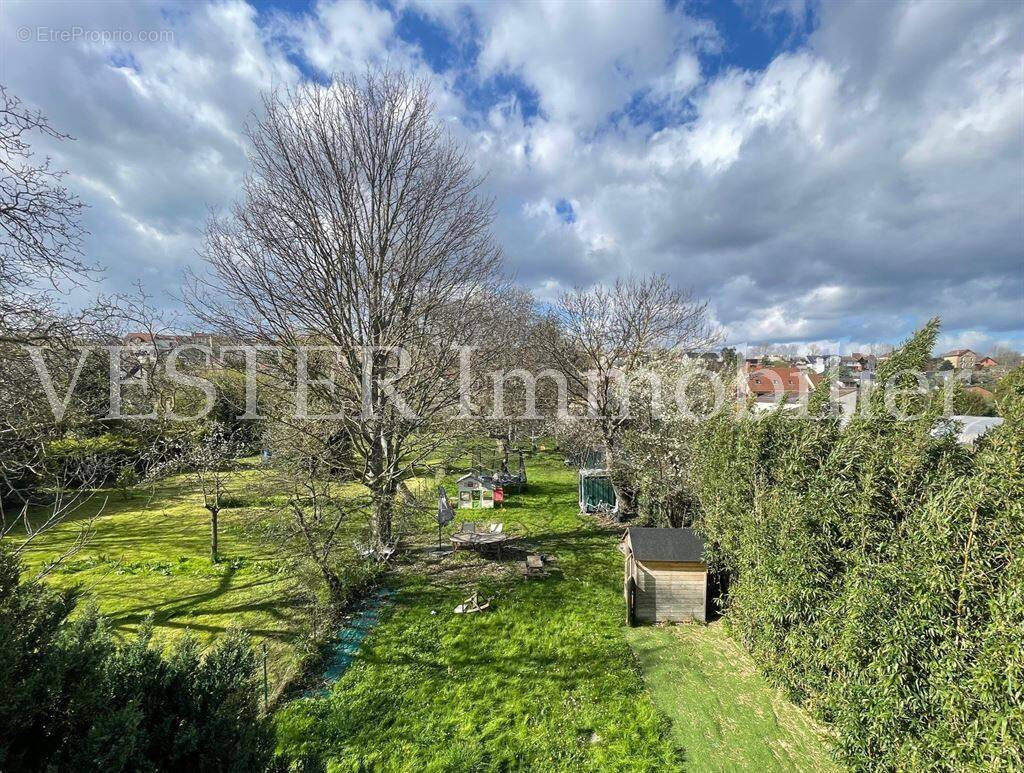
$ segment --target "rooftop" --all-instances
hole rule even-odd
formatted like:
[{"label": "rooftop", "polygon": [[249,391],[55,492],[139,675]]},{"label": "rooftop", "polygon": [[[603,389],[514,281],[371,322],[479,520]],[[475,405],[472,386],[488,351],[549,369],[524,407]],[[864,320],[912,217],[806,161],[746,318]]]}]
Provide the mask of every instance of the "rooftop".
[{"label": "rooftop", "polygon": [[690,528],[666,528],[632,527],[627,530],[626,534],[634,556],[639,561],[658,561],[703,562],[704,539]]}]

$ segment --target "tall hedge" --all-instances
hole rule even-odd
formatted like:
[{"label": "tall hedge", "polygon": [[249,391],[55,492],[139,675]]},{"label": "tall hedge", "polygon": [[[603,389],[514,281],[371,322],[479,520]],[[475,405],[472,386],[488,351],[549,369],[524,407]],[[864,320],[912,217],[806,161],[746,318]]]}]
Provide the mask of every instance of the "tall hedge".
[{"label": "tall hedge", "polygon": [[[703,427],[697,482],[700,508],[694,524],[706,535],[714,561],[733,576],[727,614],[734,632],[772,678],[832,726],[839,752],[857,770],[1024,770],[1024,455],[1024,369],[1016,369],[999,407],[1006,423],[982,438],[973,450],[933,431],[939,418],[939,397],[902,394],[895,403],[917,417],[903,422],[886,414],[883,388],[871,395],[872,416],[859,416],[844,427],[819,404],[805,417],[783,409],[761,417],[717,416]],[[909,369],[924,367],[938,328],[932,322],[899,350],[877,375],[883,383]]]}]

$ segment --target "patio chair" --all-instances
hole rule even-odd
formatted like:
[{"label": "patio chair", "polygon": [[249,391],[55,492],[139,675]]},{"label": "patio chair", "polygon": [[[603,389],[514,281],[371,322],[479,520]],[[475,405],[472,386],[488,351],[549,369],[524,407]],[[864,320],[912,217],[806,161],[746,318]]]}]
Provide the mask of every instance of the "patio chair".
[{"label": "patio chair", "polygon": [[460,528],[461,533],[466,534],[476,534],[476,526],[475,522],[463,522]]},{"label": "patio chair", "polygon": [[479,603],[478,592],[475,592],[462,603],[456,606],[454,610],[455,614],[464,614],[480,612],[484,611],[489,608],[491,601],[490,597],[482,604]]},{"label": "patio chair", "polygon": [[504,530],[504,523],[493,523],[488,525],[488,534],[503,534]]}]

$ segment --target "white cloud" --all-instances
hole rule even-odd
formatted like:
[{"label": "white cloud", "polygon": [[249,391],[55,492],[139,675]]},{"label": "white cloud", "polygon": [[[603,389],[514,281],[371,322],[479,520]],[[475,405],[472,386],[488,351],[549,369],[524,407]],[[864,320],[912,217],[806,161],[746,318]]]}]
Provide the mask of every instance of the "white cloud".
[{"label": "white cloud", "polygon": [[[388,61],[431,79],[441,119],[471,148],[497,206],[496,232],[517,278],[548,299],[566,286],[628,271],[662,270],[711,299],[717,317],[734,340],[867,341],[900,337],[935,313],[944,316],[949,338],[1024,339],[1024,172],[1024,82],[1020,41],[1024,35],[1024,7],[1003,3],[826,4],[814,9],[820,24],[806,44],[779,54],[761,71],[726,67],[710,77],[708,51],[725,58],[725,42],[712,23],[694,18],[702,7],[645,3],[417,4],[410,6],[446,27],[460,51],[479,51],[478,59],[435,73],[417,46],[396,37],[404,5],[322,1],[306,13],[263,13],[235,0],[211,5],[7,4],[0,11],[5,83],[79,139],[71,144],[42,143],[89,203],[89,257],[111,265],[110,285],[123,287],[142,274],[172,290],[179,267],[194,260],[207,207],[229,204],[247,167],[243,124],[265,89],[302,78],[299,64],[323,75]],[[174,40],[151,44],[17,43],[18,26],[60,28],[75,24],[91,28],[170,29]],[[518,79],[538,97],[541,115],[529,115],[513,93],[476,106],[466,87],[496,88],[498,75]],[[807,8],[797,1],[766,8],[761,22],[806,18]],[[575,220],[566,224],[554,211],[559,200],[571,201]]]},{"label": "white cloud", "polygon": [[707,26],[694,21],[682,11],[653,2],[615,3],[593,0],[567,3],[551,0],[519,4],[483,3],[472,6],[482,29],[483,37],[479,63],[482,76],[508,71],[520,75],[539,95],[541,107],[551,119],[588,129],[628,102],[633,93],[656,86],[665,87],[665,71],[672,69],[672,88],[683,92],[694,87],[700,69],[693,55],[680,49],[696,46],[709,34]]}]

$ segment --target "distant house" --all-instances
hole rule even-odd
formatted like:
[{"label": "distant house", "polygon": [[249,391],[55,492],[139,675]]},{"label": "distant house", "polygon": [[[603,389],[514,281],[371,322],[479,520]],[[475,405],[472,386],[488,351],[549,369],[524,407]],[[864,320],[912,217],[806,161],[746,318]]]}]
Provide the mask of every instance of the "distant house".
[{"label": "distant house", "polygon": [[124,335],[124,345],[129,347],[139,362],[151,364],[157,360],[159,355],[168,352],[180,344],[182,340],[179,336],[158,334],[143,332],[134,332]]},{"label": "distant house", "polygon": [[150,348],[169,349],[178,344],[181,339],[179,336],[148,333],[142,332],[133,332],[125,335],[124,340],[125,345],[140,348]]},{"label": "distant house", "polygon": [[620,550],[625,554],[624,592],[627,608],[627,619],[630,625],[643,622],[663,622],[706,621],[708,597],[708,568],[703,556],[704,542],[702,537],[689,528],[635,528],[627,529],[620,542]]},{"label": "distant house", "polygon": [[956,369],[971,369],[979,362],[979,355],[970,349],[955,349],[939,355],[940,358],[948,362]]},{"label": "distant house", "polygon": [[991,357],[987,356],[979,360],[976,364],[982,368],[995,367],[1000,363]]},{"label": "distant house", "polygon": [[841,357],[840,364],[855,372],[859,372],[868,370],[872,362],[868,357],[859,353],[854,353],[850,355]]},{"label": "distant house", "polygon": [[794,367],[761,367],[748,372],[747,379],[747,392],[756,396],[768,395],[779,396],[797,396],[810,393],[822,379],[820,374],[804,371]]},{"label": "distant house", "polygon": [[[859,392],[858,387],[849,387],[834,385],[830,393],[830,400],[837,408],[840,419],[843,424],[847,423],[857,412]],[[767,412],[777,409],[780,403],[779,398],[773,395],[764,395],[754,398],[752,409],[756,412]],[[804,400],[789,400],[783,404],[784,409],[795,410],[804,407]]]},{"label": "distant house", "polygon": [[808,369],[820,374],[825,372],[829,368],[839,365],[843,359],[839,355],[831,354],[814,354],[806,356],[807,365]]}]

